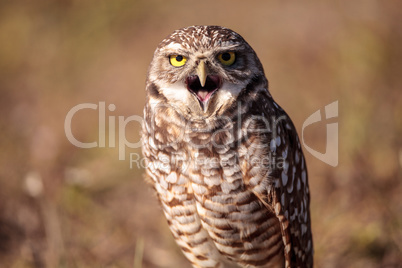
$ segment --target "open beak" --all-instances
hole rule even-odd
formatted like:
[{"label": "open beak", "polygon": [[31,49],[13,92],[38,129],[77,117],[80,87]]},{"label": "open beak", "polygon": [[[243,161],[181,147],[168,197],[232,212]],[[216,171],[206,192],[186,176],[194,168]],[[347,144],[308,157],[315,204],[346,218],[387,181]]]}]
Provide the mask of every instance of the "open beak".
[{"label": "open beak", "polygon": [[210,97],[220,88],[221,84],[221,78],[217,75],[211,75],[205,62],[206,61],[201,59],[196,69],[196,75],[194,75],[187,77],[186,82],[188,90],[194,94],[198,98],[199,102],[202,107],[204,111],[206,111]]}]

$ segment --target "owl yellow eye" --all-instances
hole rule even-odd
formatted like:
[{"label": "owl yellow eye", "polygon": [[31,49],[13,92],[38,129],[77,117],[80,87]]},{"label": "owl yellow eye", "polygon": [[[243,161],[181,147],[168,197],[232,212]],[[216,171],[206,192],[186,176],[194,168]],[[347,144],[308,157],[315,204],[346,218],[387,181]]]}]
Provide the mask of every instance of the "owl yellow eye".
[{"label": "owl yellow eye", "polygon": [[234,52],[225,52],[218,55],[218,57],[219,61],[223,64],[227,66],[228,66],[232,65],[235,61],[236,56]]},{"label": "owl yellow eye", "polygon": [[185,56],[179,55],[172,55],[169,57],[171,65],[176,66],[174,67],[179,67],[184,65],[186,63],[187,59]]}]

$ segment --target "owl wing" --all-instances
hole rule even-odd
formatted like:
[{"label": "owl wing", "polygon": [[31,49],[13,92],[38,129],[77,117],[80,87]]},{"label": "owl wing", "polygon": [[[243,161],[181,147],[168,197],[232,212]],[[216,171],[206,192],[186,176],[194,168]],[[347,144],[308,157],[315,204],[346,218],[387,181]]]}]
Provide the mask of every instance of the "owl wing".
[{"label": "owl wing", "polygon": [[313,248],[311,231],[309,206],[310,200],[306,165],[298,136],[294,126],[288,115],[278,106],[277,109],[277,123],[272,131],[272,136],[268,148],[272,159],[271,168],[265,177],[268,186],[266,191],[254,191],[254,193],[265,205],[270,210],[274,212],[279,220],[285,249],[285,253],[286,267],[313,267]]},{"label": "owl wing", "polygon": [[307,169],[300,142],[295,128],[289,116],[280,108],[279,109],[282,118],[276,126],[276,133],[275,142],[271,141],[272,145],[270,149],[274,149],[276,153],[276,165],[271,176],[274,178],[275,186],[272,201],[272,206],[280,222],[285,249],[286,258],[289,260],[291,267],[312,267],[313,260],[312,259],[312,238],[309,207],[310,200]]}]

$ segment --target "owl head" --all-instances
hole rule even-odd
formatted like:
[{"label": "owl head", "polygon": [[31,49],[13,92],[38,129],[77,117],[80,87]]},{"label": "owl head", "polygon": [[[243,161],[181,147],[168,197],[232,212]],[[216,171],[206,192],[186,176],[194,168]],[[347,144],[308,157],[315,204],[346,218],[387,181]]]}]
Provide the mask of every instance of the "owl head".
[{"label": "owl head", "polygon": [[148,72],[147,85],[148,96],[154,104],[159,101],[171,106],[185,116],[198,116],[203,118],[218,115],[233,105],[241,93],[249,89],[248,85],[258,77],[266,81],[261,64],[255,52],[241,36],[232,30],[218,26],[193,26],[177,30],[163,40],[156,49]]}]

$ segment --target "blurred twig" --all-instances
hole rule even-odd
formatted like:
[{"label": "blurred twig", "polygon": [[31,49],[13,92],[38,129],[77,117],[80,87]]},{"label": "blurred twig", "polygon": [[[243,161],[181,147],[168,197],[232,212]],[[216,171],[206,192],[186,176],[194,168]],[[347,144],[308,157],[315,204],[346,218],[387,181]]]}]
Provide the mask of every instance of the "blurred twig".
[{"label": "blurred twig", "polygon": [[[57,209],[53,203],[48,200],[44,192],[43,180],[40,174],[36,172],[31,172],[26,175],[25,181],[25,191],[33,198],[38,202],[43,219],[47,242],[48,249],[46,257],[46,267],[58,267],[61,259],[64,253],[64,244],[61,230],[60,221],[57,213]],[[38,252],[33,248],[34,259],[41,259],[37,255]],[[37,267],[42,267],[42,265],[38,263]]]}]

